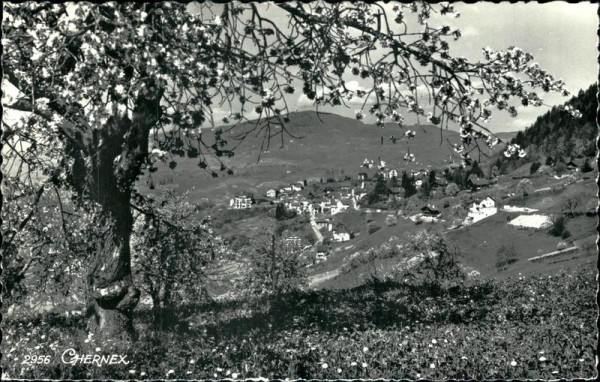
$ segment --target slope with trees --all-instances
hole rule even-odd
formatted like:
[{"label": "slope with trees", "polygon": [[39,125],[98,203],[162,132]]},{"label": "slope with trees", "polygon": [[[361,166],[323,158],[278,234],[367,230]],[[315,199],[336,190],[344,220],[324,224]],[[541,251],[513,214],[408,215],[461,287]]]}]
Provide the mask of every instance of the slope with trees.
[{"label": "slope with trees", "polygon": [[577,95],[568,101],[564,106],[580,110],[582,117],[575,119],[566,117],[560,109],[553,109],[541,116],[527,129],[518,133],[511,142],[526,148],[534,154],[550,155],[555,158],[565,158],[586,156],[590,157],[595,155],[595,139],[597,135],[596,118],[598,105],[597,96],[598,88],[597,84],[593,84],[588,89],[579,91]]}]

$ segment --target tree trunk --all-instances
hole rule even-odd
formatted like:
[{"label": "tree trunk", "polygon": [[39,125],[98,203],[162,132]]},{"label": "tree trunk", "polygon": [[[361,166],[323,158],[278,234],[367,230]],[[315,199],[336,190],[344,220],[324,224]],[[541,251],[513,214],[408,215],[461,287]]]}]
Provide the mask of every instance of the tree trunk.
[{"label": "tree trunk", "polygon": [[[102,207],[103,213],[111,227],[98,247],[96,258],[87,277],[89,296],[88,301],[89,329],[105,337],[118,338],[128,341],[136,339],[133,323],[133,310],[139,301],[140,291],[133,284],[131,269],[130,239],[133,228],[133,218],[130,205],[132,193],[136,181],[141,172],[141,167],[148,153],[149,133],[151,127],[155,125],[160,115],[157,105],[162,94],[159,90],[154,96],[138,100],[131,119],[126,115],[114,115],[109,119],[105,128],[94,133],[93,142],[95,146],[90,161],[85,167],[85,172],[87,188],[85,192]],[[84,160],[79,157],[79,168]]]}]

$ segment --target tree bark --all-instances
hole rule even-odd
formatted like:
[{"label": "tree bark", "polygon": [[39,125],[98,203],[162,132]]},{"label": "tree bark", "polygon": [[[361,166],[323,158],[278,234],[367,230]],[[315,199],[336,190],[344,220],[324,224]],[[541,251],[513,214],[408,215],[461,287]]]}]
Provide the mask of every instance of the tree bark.
[{"label": "tree bark", "polygon": [[[157,106],[163,91],[156,91],[154,97],[147,97],[138,100],[131,119],[126,115],[116,115],[109,118],[106,127],[93,135],[94,154],[86,167],[87,188],[86,193],[101,206],[105,217],[110,219],[111,228],[106,234],[98,248],[96,258],[87,277],[89,294],[88,303],[89,329],[105,337],[122,339],[126,341],[135,340],[136,336],[133,323],[133,311],[139,301],[140,290],[133,285],[131,267],[130,240],[133,227],[133,217],[130,205],[132,192],[144,161],[148,154],[149,132],[160,116],[160,111]],[[79,157],[79,168],[83,160]]]}]

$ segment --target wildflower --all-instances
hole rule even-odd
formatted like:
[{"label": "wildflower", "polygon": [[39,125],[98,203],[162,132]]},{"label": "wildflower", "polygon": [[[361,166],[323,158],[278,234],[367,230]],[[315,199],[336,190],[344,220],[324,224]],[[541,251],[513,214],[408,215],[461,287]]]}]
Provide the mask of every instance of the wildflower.
[{"label": "wildflower", "polygon": [[175,373],[173,369],[171,369],[167,372],[167,376]]},{"label": "wildflower", "polygon": [[146,375],[146,373],[145,372],[141,372],[140,375],[142,377]]},{"label": "wildflower", "polygon": [[365,353],[369,351],[368,347],[364,346],[366,347],[363,347],[363,352],[365,352]]},{"label": "wildflower", "polygon": [[511,364],[512,367],[517,366],[517,362],[513,359],[510,364]]},{"label": "wildflower", "polygon": [[216,368],[217,373],[218,372],[222,372],[224,370],[221,368]]},{"label": "wildflower", "polygon": [[135,374],[136,372],[136,370],[132,370],[134,369],[130,370],[129,371],[130,374]]},{"label": "wildflower", "polygon": [[431,363],[430,366],[431,369],[435,369],[435,367],[436,367],[434,363]]},{"label": "wildflower", "polygon": [[324,363],[321,365],[322,369],[327,369],[328,368],[328,364],[326,363]]},{"label": "wildflower", "polygon": [[341,368],[337,368],[337,370],[336,370],[338,374],[341,374],[342,370]]},{"label": "wildflower", "polygon": [[466,360],[469,359],[465,356],[462,356],[461,358],[462,360]]},{"label": "wildflower", "polygon": [[546,357],[543,356],[539,358],[540,363],[541,362],[545,362],[546,361]]},{"label": "wildflower", "polygon": [[100,352],[101,350],[101,348],[97,347],[95,349],[96,352]]},{"label": "wildflower", "polygon": [[188,375],[192,374],[192,371],[188,371],[187,370],[186,375]]},{"label": "wildflower", "polygon": [[579,361],[580,362],[585,362],[585,359],[584,358],[580,358]]},{"label": "wildflower", "polygon": [[89,339],[85,339],[84,341],[85,343],[89,343],[91,341]]},{"label": "wildflower", "polygon": [[417,373],[416,376],[418,378],[422,377],[421,376],[420,373]]},{"label": "wildflower", "polygon": [[363,362],[362,365],[363,368],[367,368],[368,364],[367,366],[367,363]]},{"label": "wildflower", "polygon": [[437,344],[437,340],[436,339],[432,339],[432,341],[431,341],[433,344]]},{"label": "wildflower", "polygon": [[231,375],[232,379],[237,379],[238,375],[238,373],[232,373]]},{"label": "wildflower", "polygon": [[190,364],[194,364],[195,362],[193,359],[189,361]]},{"label": "wildflower", "polygon": [[351,364],[351,366],[357,366],[357,362],[354,362],[354,360]]}]

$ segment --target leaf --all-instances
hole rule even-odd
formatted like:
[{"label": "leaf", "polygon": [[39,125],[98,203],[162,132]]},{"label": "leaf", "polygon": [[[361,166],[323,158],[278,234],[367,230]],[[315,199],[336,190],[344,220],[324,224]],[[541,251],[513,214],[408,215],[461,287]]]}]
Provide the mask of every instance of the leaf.
[{"label": "leaf", "polygon": [[194,147],[190,147],[187,152],[188,157],[191,158],[195,158],[199,156],[199,150]]}]

